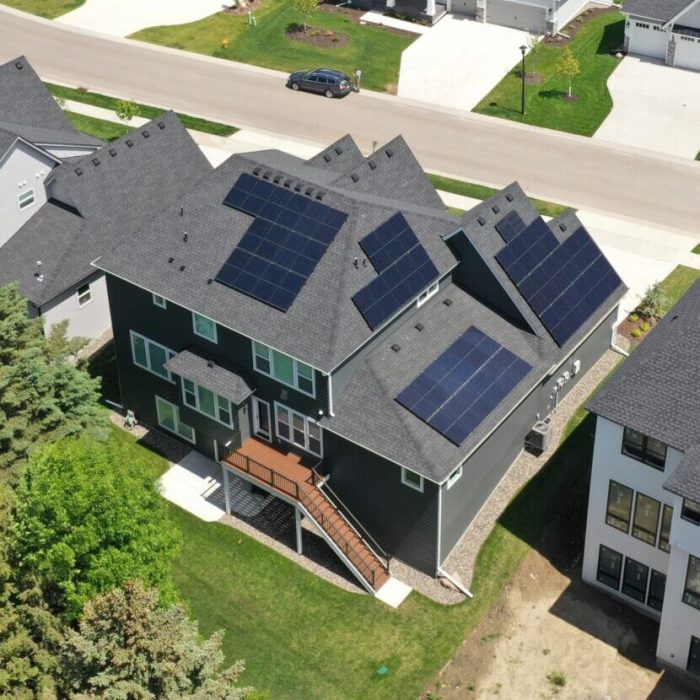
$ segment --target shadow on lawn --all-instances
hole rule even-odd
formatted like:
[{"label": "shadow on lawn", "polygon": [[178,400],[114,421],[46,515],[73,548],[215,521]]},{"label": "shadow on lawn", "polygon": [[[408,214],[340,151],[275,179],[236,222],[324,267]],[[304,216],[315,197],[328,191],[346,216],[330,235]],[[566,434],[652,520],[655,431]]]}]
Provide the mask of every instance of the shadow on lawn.
[{"label": "shadow on lawn", "polygon": [[547,99],[561,99],[567,95],[565,91],[557,89],[549,89],[547,90],[543,90],[538,92],[538,96]]},{"label": "shadow on lawn", "polygon": [[620,21],[606,25],[603,31],[603,35],[596,51],[596,55],[606,55],[621,47],[624,41],[624,27],[625,23],[622,18]]}]

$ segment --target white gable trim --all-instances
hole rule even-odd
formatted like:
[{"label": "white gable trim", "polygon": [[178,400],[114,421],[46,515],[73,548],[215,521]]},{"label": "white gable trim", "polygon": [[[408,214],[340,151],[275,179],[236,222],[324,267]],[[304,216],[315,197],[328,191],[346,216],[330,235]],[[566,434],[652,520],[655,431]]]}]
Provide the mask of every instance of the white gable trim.
[{"label": "white gable trim", "polygon": [[668,28],[672,24],[676,23],[677,20],[694,7],[697,6],[700,0],[695,0],[683,9],[675,16],[663,25],[662,25],[664,29]]},{"label": "white gable trim", "polygon": [[57,165],[61,165],[62,161],[47,151],[33,143],[19,136],[17,136],[15,140],[4,154],[0,158],[0,166],[1,168],[4,162],[17,145],[19,141],[42,155],[54,161]]}]

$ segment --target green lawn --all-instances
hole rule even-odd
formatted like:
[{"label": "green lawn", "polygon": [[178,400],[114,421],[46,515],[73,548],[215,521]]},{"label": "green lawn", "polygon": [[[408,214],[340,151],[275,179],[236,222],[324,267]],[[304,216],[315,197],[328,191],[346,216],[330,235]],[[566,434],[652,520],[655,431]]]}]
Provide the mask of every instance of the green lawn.
[{"label": "green lawn", "polygon": [[700,254],[700,244],[697,244],[692,250],[691,252],[695,254]]},{"label": "green lawn", "polygon": [[[498,189],[432,174],[428,174],[428,178],[436,189],[460,195],[477,199],[484,200],[490,197],[499,191]],[[530,198],[530,200],[539,213],[545,216],[556,217],[568,209],[565,206],[541,200]]]},{"label": "green lawn", "polygon": [[684,295],[696,280],[700,279],[700,270],[680,265],[679,265],[662,281],[660,286],[666,297],[666,303],[663,310],[664,314]]},{"label": "green lawn", "polygon": [[123,136],[132,129],[125,125],[96,118],[80,114],[66,110],[65,113],[75,128],[84,133],[104,141],[113,141]]},{"label": "green lawn", "polygon": [[[309,22],[311,26],[346,34],[350,37],[346,46],[335,48],[319,48],[286,38],[285,28],[301,21],[301,16],[294,8],[291,0],[266,0],[265,4],[255,12],[258,27],[252,28],[247,25],[247,17],[230,15],[222,12],[189,24],[148,28],[133,34],[131,38],[218,57],[285,71],[292,71],[324,65],[348,72],[359,66],[363,70],[362,85],[371,90],[396,92],[401,52],[414,40],[414,36],[398,35],[383,28],[357,24],[340,13],[320,10],[315,13]],[[228,48],[221,48],[224,38],[230,41]]]},{"label": "green lawn", "polygon": [[[115,111],[120,101],[119,99],[88,91],[49,83],[45,83],[48,90],[55,96],[63,99],[75,101]],[[184,126],[189,129],[224,137],[229,136],[237,132],[237,128],[208,120],[183,114],[177,113]],[[136,116],[152,119],[163,113],[164,109],[147,105],[137,104],[138,109]]]},{"label": "green lawn", "polygon": [[[609,52],[623,42],[624,20],[621,13],[613,11],[595,17],[581,29],[569,44],[580,63],[581,71],[573,80],[573,91],[578,99],[572,103],[560,98],[569,90],[567,78],[555,74],[555,64],[563,49],[557,46],[541,45],[536,60],[536,72],[544,76],[544,83],[526,85],[526,116],[520,114],[521,86],[520,63],[475,107],[474,112],[515,120],[534,125],[590,136],[595,132],[612,108],[612,100],[607,87],[607,80],[620,61]],[[526,72],[530,72],[530,61],[526,57]]]},{"label": "green lawn", "polygon": [[34,14],[47,19],[53,19],[73,10],[81,6],[85,0],[0,0],[0,3],[28,13]]}]

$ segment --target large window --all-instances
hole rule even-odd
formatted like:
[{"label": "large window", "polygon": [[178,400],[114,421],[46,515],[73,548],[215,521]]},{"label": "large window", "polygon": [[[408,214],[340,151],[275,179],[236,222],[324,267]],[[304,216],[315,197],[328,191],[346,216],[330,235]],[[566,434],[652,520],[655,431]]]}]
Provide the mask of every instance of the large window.
[{"label": "large window", "polygon": [[662,573],[652,569],[649,585],[649,592],[647,602],[648,606],[658,611],[662,611],[663,600],[666,582],[666,576]]},{"label": "large window", "polygon": [[622,564],[622,554],[619,553],[603,545],[600,545],[597,578],[598,581],[617,590],[619,589]]},{"label": "large window", "polygon": [[315,397],[315,381],[313,368],[293,358],[275,350],[263,344],[253,341],[253,354],[254,366],[256,370],[273,378],[282,383],[310,396]]},{"label": "large window", "polygon": [[275,403],[276,430],[278,437],[288,442],[292,443],[313,454],[322,457],[323,453],[322,438],[322,429],[315,421],[279,403]]},{"label": "large window", "polygon": [[157,417],[159,426],[177,435],[194,444],[195,442],[195,434],[193,428],[181,422],[179,415],[179,410],[177,406],[156,395],[155,399],[156,401]]},{"label": "large window", "polygon": [[200,386],[188,379],[182,378],[183,399],[186,405],[209,417],[214,419],[229,427],[233,427],[233,412],[231,404],[229,400],[215,393],[210,390]]},{"label": "large window", "polygon": [[648,572],[649,574],[649,567],[628,557],[625,559],[624,573],[622,587],[622,592],[626,595],[640,602],[644,603],[646,599]]},{"label": "large window", "polygon": [[628,487],[611,480],[609,485],[608,504],[606,516],[606,523],[626,533],[629,532],[633,495],[633,490]]},{"label": "large window", "polygon": [[663,509],[660,532],[658,546],[661,549],[666,552],[670,552],[670,537],[673,509],[671,505],[664,504]]},{"label": "large window", "polygon": [[216,323],[212,320],[202,315],[192,311],[193,327],[194,333],[199,336],[214,343],[218,343],[217,328]]},{"label": "large window", "polygon": [[423,492],[423,478],[422,476],[404,468],[402,468],[401,473],[401,480],[403,484],[420,492]]},{"label": "large window", "polygon": [[700,559],[689,554],[688,561],[688,565],[684,592],[682,598],[683,602],[700,610]]},{"label": "large window", "polygon": [[682,518],[696,525],[700,525],[700,503],[697,502],[690,499],[684,498],[681,514]]},{"label": "large window", "polygon": [[622,449],[623,453],[633,458],[644,462],[657,469],[663,470],[665,465],[667,446],[660,441],[626,427],[624,429]]},{"label": "large window", "polygon": [[633,536],[653,546],[656,544],[656,536],[658,525],[660,506],[660,502],[645,495],[638,492],[636,498],[634,518],[632,533]]},{"label": "large window", "polygon": [[171,373],[165,368],[165,363],[176,355],[173,351],[131,330],[131,340],[133,361],[138,366],[167,380],[172,381]]}]

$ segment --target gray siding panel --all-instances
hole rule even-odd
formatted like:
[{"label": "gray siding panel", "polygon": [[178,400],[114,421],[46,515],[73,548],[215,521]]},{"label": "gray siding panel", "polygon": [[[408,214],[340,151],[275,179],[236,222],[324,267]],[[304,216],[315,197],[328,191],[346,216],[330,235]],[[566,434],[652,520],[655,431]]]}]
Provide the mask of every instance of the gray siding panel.
[{"label": "gray siding panel", "polygon": [[546,25],[546,8],[502,0],[488,0],[486,7],[486,22],[519,29],[523,29],[544,34]]}]

